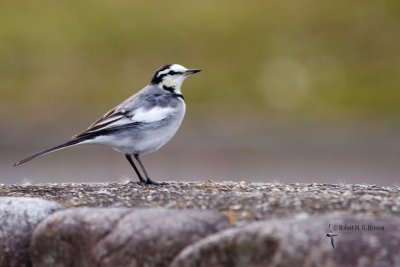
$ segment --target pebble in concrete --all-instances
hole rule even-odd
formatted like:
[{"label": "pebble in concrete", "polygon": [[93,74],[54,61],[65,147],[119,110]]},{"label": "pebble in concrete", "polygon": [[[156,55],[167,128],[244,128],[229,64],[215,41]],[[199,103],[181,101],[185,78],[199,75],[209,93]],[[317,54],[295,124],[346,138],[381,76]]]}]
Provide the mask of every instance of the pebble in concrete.
[{"label": "pebble in concrete", "polygon": [[33,265],[42,267],[51,266],[113,266],[168,266],[173,259],[184,247],[198,240],[230,226],[226,216],[214,211],[157,209],[95,208],[78,208],[60,212],[50,217],[41,223],[34,232],[31,250]]},{"label": "pebble in concrete", "polygon": [[20,197],[0,197],[0,266],[5,267],[18,267],[31,266],[31,263],[29,253],[29,247],[32,233],[36,225],[51,214],[58,210],[64,209],[66,207],[58,203],[39,199]]},{"label": "pebble in concrete", "polygon": [[[191,245],[182,251],[172,263],[170,267],[235,267],[243,266],[250,267],[273,266],[339,266],[343,267],[372,266],[386,267],[393,266],[400,266],[400,255],[398,251],[400,247],[400,218],[392,216],[388,217],[335,217],[331,216],[323,217],[318,216],[306,218],[299,218],[291,219],[273,219],[269,221],[258,222],[239,228],[225,230],[210,236]],[[339,235],[334,237],[335,248],[332,247],[330,237],[327,236],[329,223],[333,233]]]}]

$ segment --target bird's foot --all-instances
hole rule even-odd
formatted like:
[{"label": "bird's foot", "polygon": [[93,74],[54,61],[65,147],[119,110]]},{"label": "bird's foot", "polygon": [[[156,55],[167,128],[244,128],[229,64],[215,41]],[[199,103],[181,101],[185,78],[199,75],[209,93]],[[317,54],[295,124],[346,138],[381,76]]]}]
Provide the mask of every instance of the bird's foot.
[{"label": "bird's foot", "polygon": [[158,182],[154,181],[149,178],[147,178],[146,184],[149,185],[154,185],[158,186],[165,185],[168,183],[162,182]]},{"label": "bird's foot", "polygon": [[142,180],[138,181],[130,181],[125,184],[132,185],[147,185],[147,184],[146,180]]},{"label": "bird's foot", "polygon": [[132,185],[139,185],[144,186],[151,185],[158,186],[167,185],[167,183],[163,182],[157,182],[152,180],[148,178],[147,180],[143,180],[145,179],[138,181],[130,181],[125,184]]}]

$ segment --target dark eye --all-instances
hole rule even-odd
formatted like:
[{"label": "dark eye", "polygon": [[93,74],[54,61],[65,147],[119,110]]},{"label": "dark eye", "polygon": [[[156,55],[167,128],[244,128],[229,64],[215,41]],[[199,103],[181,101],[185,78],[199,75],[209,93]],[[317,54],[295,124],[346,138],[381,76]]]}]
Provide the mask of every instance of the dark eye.
[{"label": "dark eye", "polygon": [[171,70],[171,72],[170,70],[168,74],[170,75],[174,75],[178,73],[177,72]]}]

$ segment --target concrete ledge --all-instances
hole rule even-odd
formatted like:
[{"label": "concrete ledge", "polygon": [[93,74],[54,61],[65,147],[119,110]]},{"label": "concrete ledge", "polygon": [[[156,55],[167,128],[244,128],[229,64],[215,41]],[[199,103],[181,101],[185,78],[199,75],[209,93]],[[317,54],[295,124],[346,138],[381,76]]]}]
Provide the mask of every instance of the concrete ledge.
[{"label": "concrete ledge", "polygon": [[336,212],[341,214],[400,215],[400,198],[399,188],[381,187],[373,185],[331,184],[293,184],[230,182],[170,182],[163,186],[144,186],[133,184],[114,183],[76,184],[66,183],[62,184],[6,185],[0,186],[0,196],[25,197],[33,197],[56,201],[71,207],[115,207],[156,208],[161,207],[183,209],[208,209],[217,210],[228,215],[232,223],[239,225],[258,220],[274,217],[286,217],[301,213],[314,214],[322,214]]},{"label": "concrete ledge", "polygon": [[[310,263],[322,267],[328,260],[330,266],[383,266],[400,266],[400,256],[395,252],[400,245],[400,197],[399,188],[380,187],[373,185],[288,184],[217,182],[188,183],[184,182],[169,182],[163,186],[143,186],[129,183],[6,185],[0,185],[0,205],[4,206],[0,213],[0,254],[1,266],[125,266],[243,266],[304,266]],[[32,207],[43,210],[40,217],[35,216],[29,227],[25,227],[26,222],[18,217],[32,212]],[[329,224],[336,235],[336,247],[332,248],[330,238],[326,237]],[[22,233],[17,242],[24,245],[14,247],[14,234],[17,230]],[[37,206],[39,202],[46,203],[46,207]],[[342,227],[354,227],[349,230]]]}]

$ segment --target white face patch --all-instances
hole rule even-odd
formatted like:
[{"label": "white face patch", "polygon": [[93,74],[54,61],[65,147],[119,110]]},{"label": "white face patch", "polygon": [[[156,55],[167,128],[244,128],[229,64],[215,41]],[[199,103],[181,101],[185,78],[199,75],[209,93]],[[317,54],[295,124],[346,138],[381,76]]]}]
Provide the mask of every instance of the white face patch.
[{"label": "white face patch", "polygon": [[162,86],[168,87],[169,88],[173,88],[174,92],[178,94],[181,94],[181,88],[183,81],[188,77],[184,75],[175,75],[173,76],[168,76],[164,77],[164,78],[160,84]]},{"label": "white face patch", "polygon": [[[164,87],[174,88],[175,93],[181,94],[181,87],[183,82],[188,76],[184,74],[188,69],[187,69],[181,65],[177,64],[174,64],[165,70],[158,73],[158,76],[163,75],[165,75],[160,83],[160,86]],[[171,71],[172,71],[176,73],[177,74],[170,74],[172,75],[167,74]]]}]

